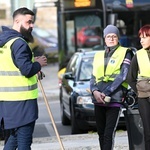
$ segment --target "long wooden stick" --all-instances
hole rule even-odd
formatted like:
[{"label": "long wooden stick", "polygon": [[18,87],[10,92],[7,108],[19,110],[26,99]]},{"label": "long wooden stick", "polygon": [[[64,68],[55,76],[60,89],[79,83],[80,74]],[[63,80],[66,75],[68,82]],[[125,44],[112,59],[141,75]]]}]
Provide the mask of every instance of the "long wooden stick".
[{"label": "long wooden stick", "polygon": [[61,149],[61,150],[65,150],[59,135],[58,131],[56,127],[55,121],[54,121],[53,117],[49,104],[45,93],[42,85],[41,80],[38,80],[39,85],[44,99],[48,112],[53,125],[56,135],[60,145]]}]

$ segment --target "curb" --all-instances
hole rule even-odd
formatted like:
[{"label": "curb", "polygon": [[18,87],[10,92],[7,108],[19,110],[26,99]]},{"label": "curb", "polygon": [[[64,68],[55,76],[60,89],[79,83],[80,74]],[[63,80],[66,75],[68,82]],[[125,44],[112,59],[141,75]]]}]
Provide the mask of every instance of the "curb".
[{"label": "curb", "polygon": [[[60,138],[62,142],[62,144],[65,150],[100,150],[99,146],[98,137],[97,133],[86,133],[88,134],[84,134],[68,135],[60,136]],[[32,149],[33,150],[60,150],[61,148],[60,144],[56,136],[51,136],[53,137],[35,138],[33,138]],[[114,150],[129,150],[128,139],[127,132],[118,131],[117,133],[116,131],[115,144]],[[4,143],[4,141],[0,141],[0,149],[3,149]]]},{"label": "curb", "polygon": [[[60,138],[65,149],[66,150],[100,150],[99,146],[98,137],[97,133],[89,133],[87,134],[78,134],[74,135],[60,136]],[[35,138],[34,137],[32,146],[33,150],[60,150],[60,143],[58,141],[56,136],[52,136],[54,137],[40,138]],[[127,150],[129,149],[128,145],[128,141],[127,134],[128,133],[118,132],[117,131],[115,141],[115,145],[114,150]]]}]

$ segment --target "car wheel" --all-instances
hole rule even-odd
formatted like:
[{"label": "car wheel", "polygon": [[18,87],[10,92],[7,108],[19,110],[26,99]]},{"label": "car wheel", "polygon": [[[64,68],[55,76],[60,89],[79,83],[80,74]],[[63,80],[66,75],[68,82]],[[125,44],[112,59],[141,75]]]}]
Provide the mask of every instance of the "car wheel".
[{"label": "car wheel", "polygon": [[60,101],[60,109],[61,117],[61,121],[63,125],[69,125],[70,123],[70,121],[67,117],[64,111],[64,107],[62,101]]},{"label": "car wheel", "polygon": [[81,133],[81,132],[78,126],[77,121],[75,117],[75,114],[73,104],[71,106],[71,133],[73,134],[77,134]]}]

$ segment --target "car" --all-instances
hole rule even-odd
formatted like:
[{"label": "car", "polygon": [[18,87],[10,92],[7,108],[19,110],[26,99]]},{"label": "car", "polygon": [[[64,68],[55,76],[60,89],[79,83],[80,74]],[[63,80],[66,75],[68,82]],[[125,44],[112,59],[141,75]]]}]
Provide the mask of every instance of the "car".
[{"label": "car", "polygon": [[95,122],[95,118],[93,109],[93,105],[91,97],[91,93],[90,93],[86,90],[89,89],[90,84],[90,80],[92,72],[92,64],[94,56],[96,51],[92,51],[88,52],[76,52],[71,58],[65,70],[65,72],[62,78],[62,82],[60,86],[60,94],[59,99],[60,97],[61,117],[61,121],[63,125],[67,125],[71,123],[71,130],[72,134],[82,133],[86,130],[91,129],[89,128],[94,129],[96,126]]},{"label": "car", "polygon": [[[77,33],[77,38],[76,36],[77,40],[77,46],[81,48],[82,47],[92,47],[96,45],[100,44],[101,40],[100,33],[100,29],[97,27],[84,27],[80,29]],[[73,35],[71,39],[72,44],[74,47],[75,43],[75,36]]]},{"label": "car", "polygon": [[47,30],[42,28],[36,27],[34,27],[32,33],[33,39],[34,37],[34,42],[29,44],[32,50],[33,50],[34,56],[38,56],[45,55],[48,57],[46,58],[50,58],[54,59],[54,58],[58,59],[58,43],[57,38],[53,35]]},{"label": "car", "polygon": [[[94,105],[92,102],[92,97],[91,93],[89,89],[90,85],[90,80],[92,72],[93,67],[92,65],[94,56],[97,51],[90,51],[86,52],[76,52],[71,58],[66,68],[64,68],[60,70],[59,75],[61,82],[59,80],[60,91],[59,95],[60,103],[61,117],[61,121],[63,125],[67,125],[71,124],[71,133],[73,134],[84,133],[90,130],[96,131],[96,124],[94,112]],[[132,107],[137,101],[135,100],[135,96],[131,90],[130,88],[128,94],[127,94],[125,106],[130,106]],[[124,125],[125,127],[125,121],[123,112],[122,112],[120,117],[119,124],[120,126]],[[127,109],[124,106],[123,110]],[[60,75],[62,72],[63,76],[61,75]]]}]

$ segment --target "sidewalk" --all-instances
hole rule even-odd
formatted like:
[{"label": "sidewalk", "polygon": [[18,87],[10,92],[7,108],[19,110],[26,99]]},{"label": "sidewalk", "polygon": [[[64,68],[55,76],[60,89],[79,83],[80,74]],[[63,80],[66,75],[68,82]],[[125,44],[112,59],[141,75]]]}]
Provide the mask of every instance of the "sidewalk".
[{"label": "sidewalk", "polygon": [[[62,143],[63,146],[65,150],[100,150],[98,141],[98,137],[96,133],[94,134],[84,134],[74,135],[60,136]],[[57,139],[57,137],[52,137],[52,138],[34,139],[34,141],[32,147],[33,149],[31,150],[61,150],[61,148],[60,144]],[[117,132],[115,141],[115,149],[113,150],[128,150],[128,140],[126,135],[125,137],[124,132],[122,135],[122,132]]]},{"label": "sidewalk", "polygon": [[[62,144],[65,150],[100,150],[98,141],[98,137],[96,133],[94,134],[82,134],[74,135],[60,136]],[[52,136],[54,137],[40,138],[35,138],[33,139],[32,150],[61,150],[61,146],[56,136]],[[124,135],[124,132],[117,132],[116,135],[115,142],[115,146],[114,150],[128,150],[128,141],[126,133]],[[0,150],[4,149],[3,148],[3,141],[1,141],[0,144]]]}]

